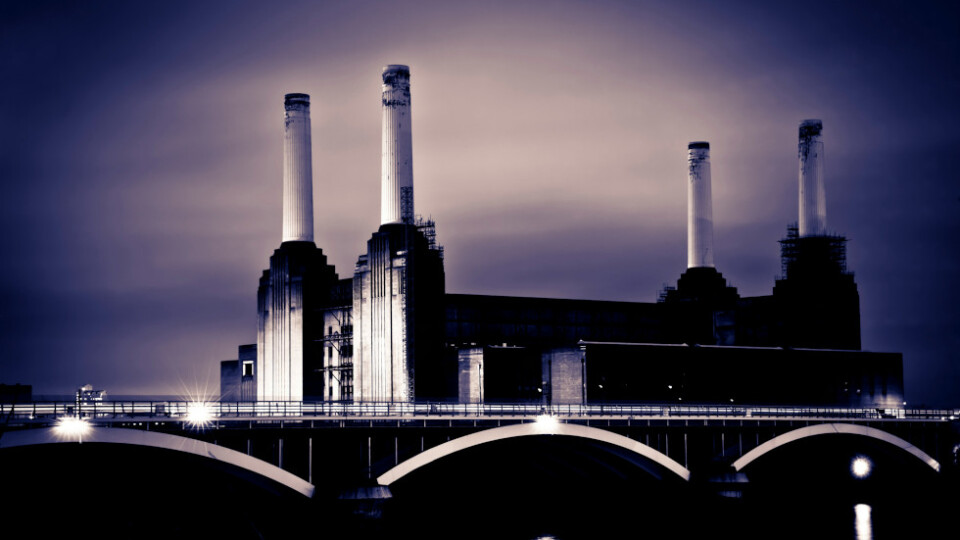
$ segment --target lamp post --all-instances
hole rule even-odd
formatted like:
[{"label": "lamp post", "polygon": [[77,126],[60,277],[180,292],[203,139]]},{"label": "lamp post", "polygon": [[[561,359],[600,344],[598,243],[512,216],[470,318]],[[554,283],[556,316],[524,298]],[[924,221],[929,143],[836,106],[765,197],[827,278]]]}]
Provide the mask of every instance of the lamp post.
[{"label": "lamp post", "polygon": [[478,388],[479,402],[480,408],[482,411],[483,399],[483,369],[482,362],[478,362]]}]

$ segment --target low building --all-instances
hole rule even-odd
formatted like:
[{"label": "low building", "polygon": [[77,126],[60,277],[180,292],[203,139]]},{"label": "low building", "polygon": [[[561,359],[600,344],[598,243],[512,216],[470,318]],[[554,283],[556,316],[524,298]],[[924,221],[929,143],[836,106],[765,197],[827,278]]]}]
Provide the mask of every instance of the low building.
[{"label": "low building", "polygon": [[220,384],[220,401],[257,401],[257,381],[256,374],[257,344],[251,344],[238,346],[238,360],[227,360],[221,362]]}]

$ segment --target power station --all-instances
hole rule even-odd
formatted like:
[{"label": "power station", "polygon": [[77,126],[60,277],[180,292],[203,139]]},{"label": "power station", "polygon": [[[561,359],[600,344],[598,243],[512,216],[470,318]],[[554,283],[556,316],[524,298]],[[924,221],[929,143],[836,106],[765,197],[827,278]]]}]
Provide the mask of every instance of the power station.
[{"label": "power station", "polygon": [[675,287],[666,287],[656,303],[619,302],[454,294],[445,293],[443,248],[437,244],[435,223],[417,218],[414,209],[410,77],[407,65],[387,65],[382,72],[382,138],[381,223],[357,261],[352,278],[341,279],[313,240],[312,182],[309,95],[296,93],[284,96],[283,236],[259,282],[257,343],[240,346],[238,359],[221,362],[221,401],[469,402],[536,402],[551,404],[674,402],[844,406],[895,408],[903,402],[902,354],[861,351],[859,297],[853,274],[846,269],[846,238],[827,232],[821,120],[804,120],[799,127],[799,219],[781,242],[782,273],[769,296],[741,297],[715,267],[709,142],[699,141],[688,144],[688,262]]}]

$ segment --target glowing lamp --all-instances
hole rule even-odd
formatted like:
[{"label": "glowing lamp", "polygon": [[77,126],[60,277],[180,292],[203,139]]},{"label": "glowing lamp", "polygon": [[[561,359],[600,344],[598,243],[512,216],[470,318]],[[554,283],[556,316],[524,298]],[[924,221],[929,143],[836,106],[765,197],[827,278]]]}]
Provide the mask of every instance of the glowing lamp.
[{"label": "glowing lamp", "polygon": [[544,432],[553,432],[556,428],[558,424],[558,420],[553,416],[545,414],[539,415],[536,420],[536,423],[539,429]]},{"label": "glowing lamp", "polygon": [[191,426],[197,428],[203,428],[210,424],[215,416],[213,409],[209,404],[202,402],[190,402],[187,406],[186,422]]},{"label": "glowing lamp", "polygon": [[870,475],[872,467],[871,461],[867,458],[863,456],[858,456],[851,462],[851,473],[857,478],[865,478]]},{"label": "glowing lamp", "polygon": [[82,442],[82,436],[89,433],[91,426],[87,420],[73,416],[60,418],[54,428],[54,432],[60,437],[67,439],[76,439],[78,443]]}]

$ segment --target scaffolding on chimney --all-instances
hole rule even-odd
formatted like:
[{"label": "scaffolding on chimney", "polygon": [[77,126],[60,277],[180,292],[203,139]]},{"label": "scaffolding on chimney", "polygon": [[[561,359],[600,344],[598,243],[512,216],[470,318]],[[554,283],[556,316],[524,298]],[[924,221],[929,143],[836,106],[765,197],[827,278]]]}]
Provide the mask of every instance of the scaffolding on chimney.
[{"label": "scaffolding on chimney", "polygon": [[414,223],[413,210],[413,188],[410,186],[400,187],[400,209],[401,221],[404,223]]},{"label": "scaffolding on chimney", "polygon": [[443,259],[444,252],[444,248],[438,244],[435,221],[430,218],[425,219],[421,216],[417,216],[415,224],[417,229],[421,231],[428,243],[429,250],[438,251],[441,259]]},{"label": "scaffolding on chimney", "polygon": [[676,287],[668,285],[669,284],[664,283],[661,289],[658,294],[658,298],[657,303],[664,303],[671,294],[672,292],[676,291]]},{"label": "scaffolding on chimney", "polygon": [[781,274],[780,279],[786,279],[813,275],[834,274],[848,274],[846,264],[846,246],[847,238],[839,235],[829,235],[800,237],[798,224],[788,224],[786,237],[779,241],[781,246]]}]

